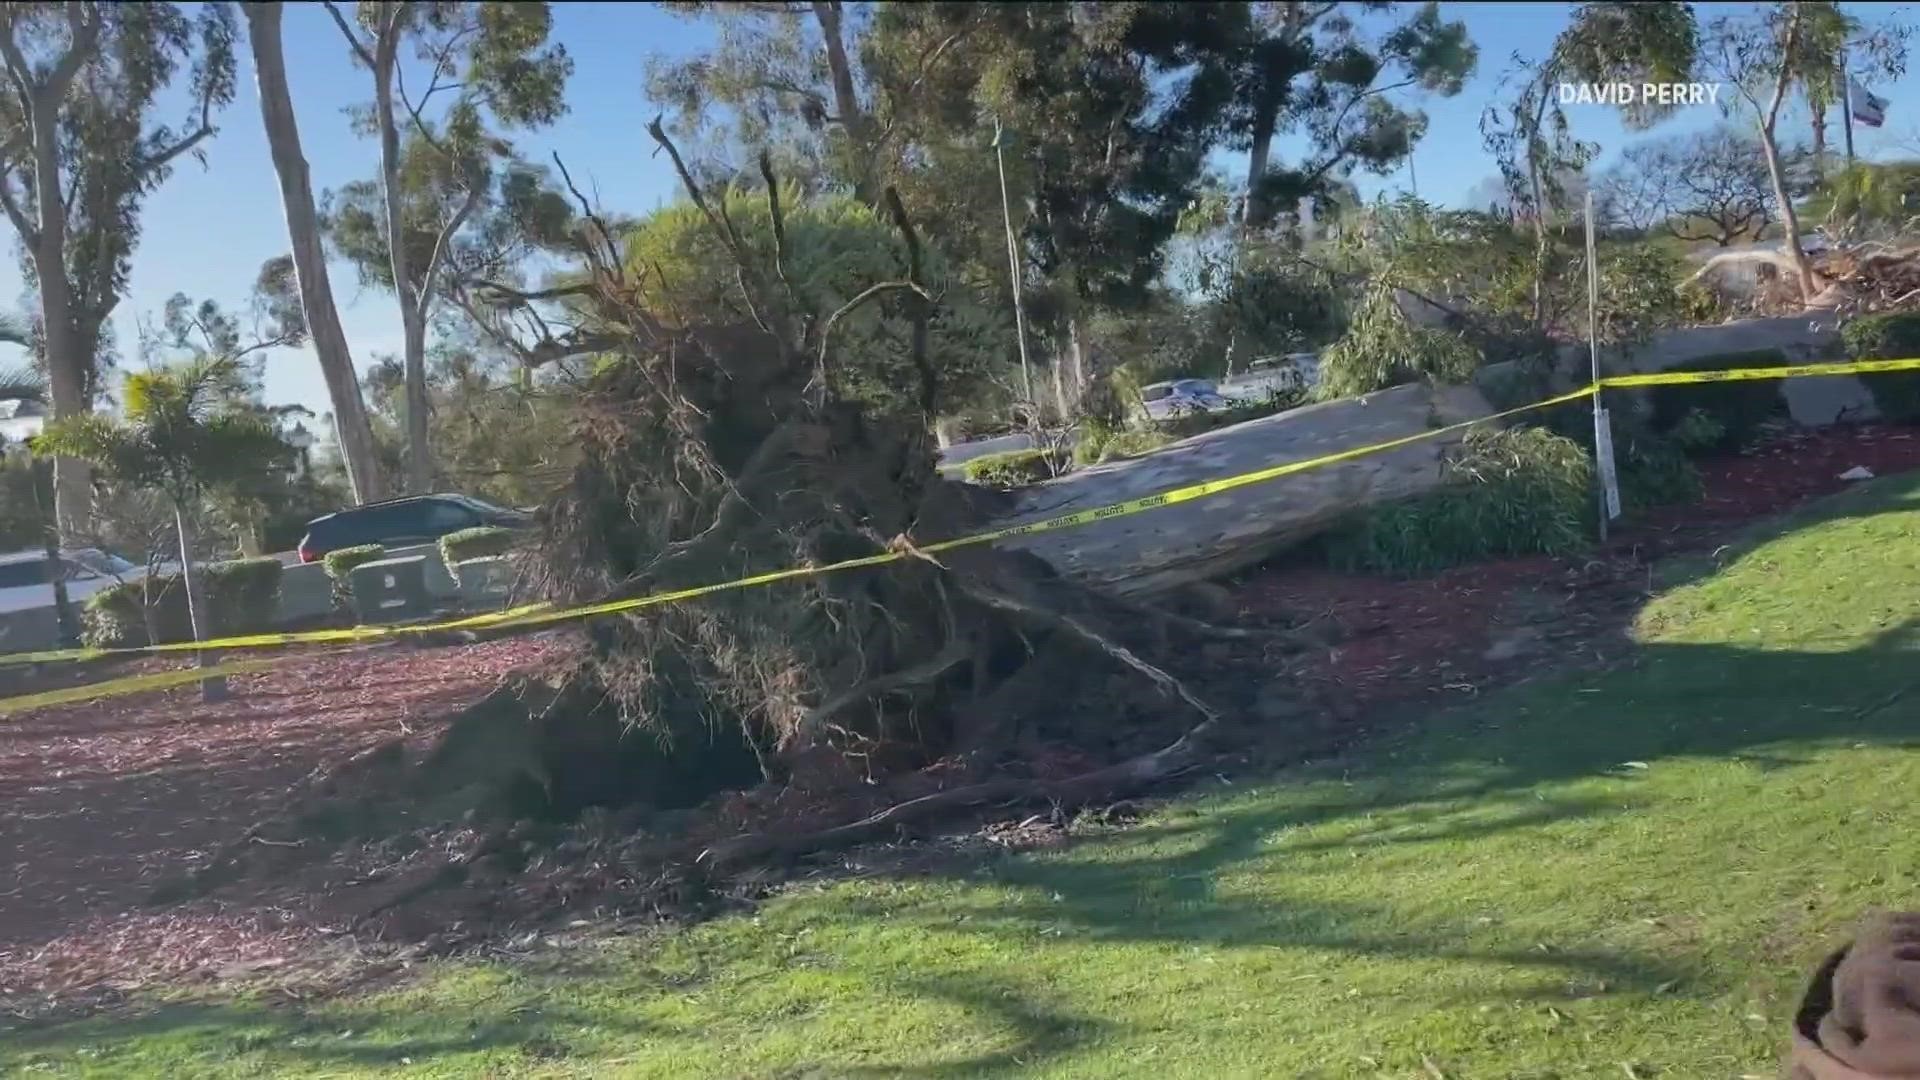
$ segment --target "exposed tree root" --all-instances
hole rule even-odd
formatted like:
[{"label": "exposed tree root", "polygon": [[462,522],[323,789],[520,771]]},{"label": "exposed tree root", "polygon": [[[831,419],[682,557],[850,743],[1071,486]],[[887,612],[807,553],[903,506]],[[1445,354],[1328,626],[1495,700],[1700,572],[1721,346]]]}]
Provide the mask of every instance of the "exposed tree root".
[{"label": "exposed tree root", "polygon": [[1177,776],[1205,761],[1207,740],[1215,733],[1219,720],[1211,716],[1162,749],[1069,778],[1049,781],[1001,779],[955,788],[899,803],[854,822],[812,832],[787,836],[765,833],[738,837],[706,848],[695,857],[698,864],[720,872],[758,861],[784,861],[889,837],[920,823],[968,809],[1005,802],[1049,802],[1065,810],[1134,793]]}]

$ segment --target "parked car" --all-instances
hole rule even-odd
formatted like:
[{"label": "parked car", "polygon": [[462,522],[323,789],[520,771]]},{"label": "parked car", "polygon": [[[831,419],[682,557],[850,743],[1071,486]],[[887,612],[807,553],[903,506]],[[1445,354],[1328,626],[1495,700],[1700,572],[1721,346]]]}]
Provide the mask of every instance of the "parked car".
[{"label": "parked car", "polygon": [[[0,614],[54,607],[55,595],[45,550],[36,549],[0,554]],[[147,568],[98,549],[87,548],[62,551],[60,563],[70,601],[77,606],[94,594],[116,583],[142,580]]]},{"label": "parked car", "polygon": [[1198,413],[1223,411],[1233,404],[1222,397],[1213,383],[1202,379],[1178,379],[1150,384],[1141,388],[1141,399],[1148,419],[1158,423]]},{"label": "parked car", "polygon": [[1245,372],[1231,376],[1220,384],[1218,393],[1237,403],[1260,402],[1276,396],[1289,396],[1310,391],[1319,381],[1319,357],[1309,352],[1259,358],[1251,362]]},{"label": "parked car", "polygon": [[433,543],[445,535],[480,526],[524,528],[533,522],[531,513],[500,507],[470,496],[449,493],[402,497],[358,506],[325,515],[308,523],[307,531],[296,549],[302,563],[317,562],[334,550],[376,543],[391,548]]}]

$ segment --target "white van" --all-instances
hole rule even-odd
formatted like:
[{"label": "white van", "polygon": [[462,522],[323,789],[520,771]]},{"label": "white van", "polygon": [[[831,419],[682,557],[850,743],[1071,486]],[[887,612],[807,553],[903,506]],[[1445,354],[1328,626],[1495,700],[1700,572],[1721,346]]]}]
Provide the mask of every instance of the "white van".
[{"label": "white van", "polygon": [[[45,550],[29,550],[0,554],[0,614],[52,607],[55,601]],[[61,564],[70,601],[78,605],[94,594],[118,582],[138,581],[145,576],[146,568],[100,550],[88,548],[61,552]]]},{"label": "white van", "polygon": [[1220,394],[1236,401],[1259,401],[1276,395],[1311,391],[1318,382],[1320,363],[1316,353],[1306,352],[1258,358],[1251,362],[1246,371],[1224,380],[1219,387]]}]

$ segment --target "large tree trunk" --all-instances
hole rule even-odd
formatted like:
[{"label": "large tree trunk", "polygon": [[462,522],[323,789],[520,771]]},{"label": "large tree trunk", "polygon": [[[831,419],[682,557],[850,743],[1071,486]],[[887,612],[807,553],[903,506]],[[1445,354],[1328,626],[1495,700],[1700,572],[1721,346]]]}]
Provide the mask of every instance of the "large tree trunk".
[{"label": "large tree trunk", "polygon": [[1776,140],[1770,123],[1763,123],[1760,128],[1762,147],[1767,161],[1776,201],[1780,209],[1780,220],[1786,252],[1793,263],[1798,277],[1803,300],[1811,300],[1818,292],[1820,287],[1811,263],[1803,249],[1801,232],[1796,211],[1787,192]]},{"label": "large tree trunk", "polygon": [[[181,573],[186,595],[190,623],[195,642],[209,640],[213,630],[204,592],[204,584],[193,562],[194,533],[183,507],[176,501],[176,526],[180,549]],[[225,700],[229,693],[225,676],[214,676],[201,681],[202,700],[209,703]],[[212,666],[215,658],[211,651],[196,651],[196,665],[205,668]]]},{"label": "large tree trunk", "polygon": [[[1358,510],[1431,491],[1443,481],[1442,458],[1465,434],[1455,431],[1385,451],[1270,480],[1206,498],[1102,520],[1084,526],[1017,537],[1000,542],[999,547],[1035,553],[1065,575],[1115,594],[1153,594],[1246,568],[1320,534]],[[1476,387],[1414,384],[1298,409],[1185,439],[1165,451],[1069,473],[1062,478],[1019,490],[994,527],[1031,523],[1074,512],[1094,509],[1270,467],[1421,434],[1441,425],[1483,418],[1493,411]]]},{"label": "large tree trunk", "polygon": [[405,474],[409,492],[420,495],[431,491],[433,471],[429,450],[429,417],[430,409],[425,364],[425,346],[426,330],[424,312],[418,303],[408,301],[402,293],[407,448]]},{"label": "large tree trunk", "polygon": [[394,82],[399,40],[398,13],[387,17],[387,24],[376,43],[374,71],[376,116],[379,130],[380,162],[392,280],[401,307],[407,426],[405,481],[408,492],[419,494],[430,490],[432,472],[428,443],[428,409],[425,370],[425,325],[424,296],[417,290],[416,277],[425,278],[433,268],[412,269],[406,247],[400,240],[405,234],[400,142],[394,104]]},{"label": "large tree trunk", "polygon": [[[65,259],[66,237],[65,212],[58,199],[40,199],[37,243],[34,254],[53,419],[64,420],[90,412],[86,367],[94,360],[89,342],[82,341],[76,325],[76,308]],[[91,507],[89,468],[83,460],[62,457],[54,460],[55,518],[62,539],[72,541],[85,528]],[[45,117],[46,139],[38,137],[43,123],[36,121],[35,184],[40,191],[63,191],[53,130],[55,118]]]},{"label": "large tree trunk", "polygon": [[[1264,207],[1256,207],[1256,193],[1259,181],[1267,170],[1277,119],[1271,110],[1263,109],[1255,120],[1249,156],[1247,191],[1237,222],[1230,223],[1233,235],[1228,278],[1230,291],[1239,286],[1239,267],[1244,247],[1248,243],[1254,225],[1265,220]],[[1236,324],[1230,328],[1224,359],[1226,376],[1234,373],[1238,347],[1238,328]]]},{"label": "large tree trunk", "polygon": [[1827,118],[1824,112],[1813,101],[1809,100],[1811,115],[1812,141],[1811,150],[1816,178],[1824,179],[1826,164],[1826,140]]},{"label": "large tree trunk", "polygon": [[335,306],[317,220],[308,164],[303,153],[287,77],[282,46],[283,3],[269,2],[242,5],[248,22],[263,122],[279,182],[303,313],[330,397],[336,434],[356,504],[374,501],[385,496],[372,433],[348,343]]}]

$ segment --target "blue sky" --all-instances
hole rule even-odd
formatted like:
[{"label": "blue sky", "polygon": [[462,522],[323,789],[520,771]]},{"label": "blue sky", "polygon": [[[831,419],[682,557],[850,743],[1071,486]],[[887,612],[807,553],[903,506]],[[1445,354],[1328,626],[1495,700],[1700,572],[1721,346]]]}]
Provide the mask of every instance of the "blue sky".
[{"label": "blue sky", "polygon": [[[243,48],[240,90],[208,148],[208,168],[188,162],[148,201],[129,291],[114,319],[125,364],[136,365],[137,319],[157,316],[167,297],[176,292],[242,305],[262,260],[287,250],[285,224],[258,110],[249,61]],[[551,129],[519,137],[521,151],[542,161],[558,150],[579,182],[611,208],[640,213],[675,194],[669,165],[653,158],[643,126],[658,110],[644,97],[644,62],[650,55],[687,53],[708,46],[713,35],[704,27],[647,4],[556,3],[555,32],[576,59],[569,91],[570,113]],[[1454,206],[1495,170],[1481,148],[1477,122],[1512,53],[1540,54],[1565,24],[1567,5],[1552,3],[1450,3],[1449,17],[1464,18],[1481,52],[1478,73],[1453,99],[1402,99],[1427,110],[1432,123],[1412,162],[1420,196]],[[369,98],[366,74],[351,67],[339,32],[317,4],[288,4],[284,40],[294,100],[316,192],[374,174],[377,147],[351,133],[343,108]],[[400,349],[398,310],[390,295],[359,287],[351,268],[336,267],[334,284],[357,365]],[[1710,126],[1720,118],[1712,107],[1687,110],[1648,136],[1630,136],[1604,106],[1569,106],[1577,136],[1603,145],[1602,169],[1632,140]],[[1862,156],[1888,156],[1920,132],[1920,107],[1913,106],[1920,77],[1911,75],[1896,85],[1872,88],[1892,101],[1885,129],[1855,129]],[[276,403],[299,402],[324,413],[326,392],[310,352],[284,349],[270,357],[266,370],[267,397]],[[1363,194],[1409,189],[1408,169],[1383,178],[1360,177]],[[11,259],[0,261],[0,297],[22,296],[19,272]],[[1874,20],[1894,5],[1852,4],[1860,16]],[[1229,173],[1245,168],[1242,161],[1222,160]],[[1280,154],[1300,151],[1283,143]]]}]

